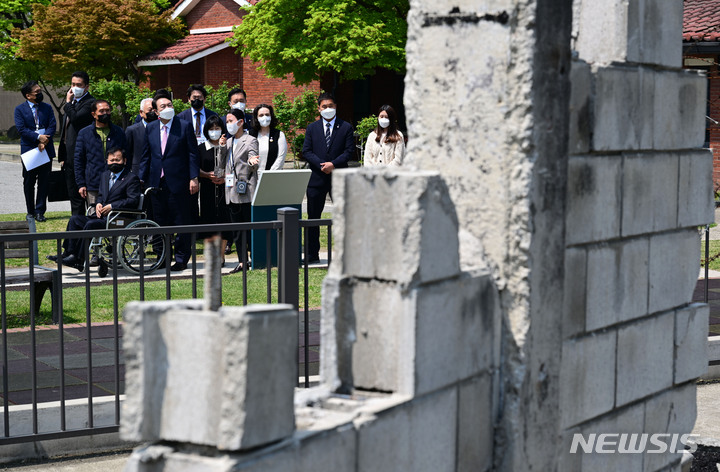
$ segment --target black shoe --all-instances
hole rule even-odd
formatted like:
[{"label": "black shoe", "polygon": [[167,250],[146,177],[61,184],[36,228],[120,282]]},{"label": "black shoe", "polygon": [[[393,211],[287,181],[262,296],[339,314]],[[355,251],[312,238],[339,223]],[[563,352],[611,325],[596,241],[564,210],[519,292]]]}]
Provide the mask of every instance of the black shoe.
[{"label": "black shoe", "polygon": [[188,264],[180,262],[175,262],[175,263],[171,265],[170,270],[173,271],[182,271],[186,269]]},{"label": "black shoe", "polygon": [[34,217],[36,221],[41,222],[46,222],[47,220],[44,214],[36,214]]},{"label": "black shoe", "polygon": [[58,258],[58,256],[56,255],[47,255],[46,258],[47,259],[54,262],[57,262]]},{"label": "black shoe", "polygon": [[[315,256],[317,257],[309,257],[307,261],[308,266],[309,265],[319,263],[320,261],[319,257]],[[305,265],[306,263],[307,262],[303,259],[301,262],[301,265]]]},{"label": "black shoe", "polygon": [[99,266],[99,260],[97,255],[93,255],[89,262],[89,266],[91,267],[95,267]]},{"label": "black shoe", "polygon": [[227,255],[231,254],[232,252],[232,246],[228,244],[225,249],[224,254]]},{"label": "black shoe", "polygon": [[84,268],[84,261],[78,259],[72,254],[62,259],[62,263],[63,265],[77,269],[79,272],[83,272]]},{"label": "black shoe", "polygon": [[27,215],[26,213],[26,219],[34,219],[34,214],[32,214],[28,213]]},{"label": "black shoe", "polygon": [[243,269],[243,263],[241,262],[239,262],[234,268],[229,271],[229,274],[234,274],[242,271]]}]

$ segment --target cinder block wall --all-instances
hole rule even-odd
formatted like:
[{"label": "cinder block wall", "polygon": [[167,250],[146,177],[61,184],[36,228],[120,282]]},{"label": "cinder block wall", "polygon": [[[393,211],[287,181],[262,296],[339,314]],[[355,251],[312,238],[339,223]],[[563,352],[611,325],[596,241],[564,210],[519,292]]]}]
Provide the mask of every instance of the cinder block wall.
[{"label": "cinder block wall", "polygon": [[712,153],[703,149],[706,79],[696,73],[681,69],[682,2],[576,0],[574,5],[572,86],[565,243],[565,297],[560,385],[561,423],[565,440],[561,470],[658,470],[679,467],[679,454],[567,454],[574,433],[690,433],[695,421],[695,380],[707,368],[708,307],[690,303],[699,268],[700,243],[697,226],[713,221],[712,190]]}]

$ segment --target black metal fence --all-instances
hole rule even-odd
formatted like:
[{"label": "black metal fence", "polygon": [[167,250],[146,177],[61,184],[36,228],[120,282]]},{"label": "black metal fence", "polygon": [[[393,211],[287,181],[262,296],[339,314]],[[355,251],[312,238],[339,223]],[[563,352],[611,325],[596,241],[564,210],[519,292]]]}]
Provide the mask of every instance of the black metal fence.
[{"label": "black metal fence", "polygon": [[[64,325],[63,293],[69,269],[58,263],[52,275],[51,291],[54,317],[57,324],[52,330],[37,324],[39,305],[35,291],[43,289],[38,283],[48,269],[34,266],[34,248],[38,241],[55,240],[57,255],[62,253],[62,238],[82,238],[87,246],[93,238],[108,238],[113,248],[123,236],[163,238],[168,248],[173,234],[189,233],[191,237],[191,269],[190,280],[192,297],[197,298],[198,279],[196,241],[198,233],[240,231],[243,249],[249,232],[264,232],[267,264],[266,289],[266,303],[273,303],[271,239],[274,232],[277,236],[277,261],[276,282],[278,302],[291,304],[299,310],[301,230],[307,235],[307,227],[327,227],[328,264],[332,259],[331,219],[301,220],[297,208],[279,209],[275,221],[198,226],[152,227],[69,232],[0,234],[0,270],[2,325],[2,430],[0,445],[114,432],[119,430],[121,397],[124,375],[120,344],[121,332],[119,288],[124,283],[139,282],[139,300],[146,300],[145,284],[151,279],[145,268],[144,246],[140,246],[139,272],[119,279],[118,251],[110,255],[109,270],[110,280],[103,283],[112,285],[112,321],[99,325],[92,322],[93,307],[108,301],[92,297],[91,286],[99,279],[89,271],[90,252],[86,251],[84,276],[85,296],[85,323]],[[7,298],[11,283],[18,283],[29,291],[29,328],[15,336],[9,336]],[[303,271],[304,307],[299,313],[298,336],[302,336],[303,353],[298,360],[304,367],[302,386],[310,387],[310,339],[309,272],[306,246]],[[11,241],[28,242],[28,267],[7,269],[6,244]],[[166,257],[164,264],[159,270],[165,283],[165,299],[172,299],[173,283],[179,278],[171,272],[171,257]],[[238,251],[244,264],[241,272],[243,305],[248,303],[248,264],[246,251]],[[14,381],[25,382],[24,394],[18,394],[13,387]],[[13,373],[24,368],[25,372],[16,380]],[[96,403],[103,411],[102,415],[96,414]],[[97,403],[97,397],[102,397],[102,405]]]}]

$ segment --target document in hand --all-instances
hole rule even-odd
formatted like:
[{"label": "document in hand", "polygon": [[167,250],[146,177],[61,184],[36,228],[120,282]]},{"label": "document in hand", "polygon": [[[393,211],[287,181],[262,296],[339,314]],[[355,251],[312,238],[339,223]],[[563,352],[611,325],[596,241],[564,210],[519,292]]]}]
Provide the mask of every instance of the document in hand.
[{"label": "document in hand", "polygon": [[46,150],[41,151],[37,148],[34,148],[20,155],[23,163],[24,163],[26,170],[31,170],[51,161]]}]

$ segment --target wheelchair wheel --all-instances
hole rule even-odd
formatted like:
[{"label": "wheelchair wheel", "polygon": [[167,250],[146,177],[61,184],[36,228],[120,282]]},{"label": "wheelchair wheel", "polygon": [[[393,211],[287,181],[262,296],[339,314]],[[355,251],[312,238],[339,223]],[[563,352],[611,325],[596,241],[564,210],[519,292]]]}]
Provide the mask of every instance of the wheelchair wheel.
[{"label": "wheelchair wheel", "polygon": [[[148,274],[152,272],[162,265],[166,255],[165,239],[159,235],[129,235],[119,237],[117,243],[117,250],[120,262],[125,269],[136,274],[140,272],[140,256],[144,253],[143,267],[144,273]],[[154,221],[144,219],[133,222],[126,226],[126,229],[135,228],[160,227]]]}]

